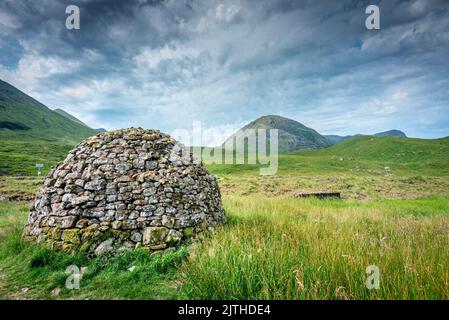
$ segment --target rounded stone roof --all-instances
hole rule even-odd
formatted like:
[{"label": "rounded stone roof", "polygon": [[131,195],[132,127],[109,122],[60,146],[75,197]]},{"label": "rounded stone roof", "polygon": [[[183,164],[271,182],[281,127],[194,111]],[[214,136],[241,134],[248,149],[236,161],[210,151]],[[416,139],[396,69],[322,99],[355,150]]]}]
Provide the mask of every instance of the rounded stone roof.
[{"label": "rounded stone roof", "polygon": [[50,245],[55,248],[71,252],[78,250],[98,255],[134,247],[146,247],[150,250],[161,250],[175,246],[184,241],[188,241],[226,222],[218,185],[215,178],[180,144],[168,135],[156,130],[132,129],[101,133],[82,142],[70,152],[66,159],[55,167],[48,175],[33,204],[24,233],[25,238]]}]

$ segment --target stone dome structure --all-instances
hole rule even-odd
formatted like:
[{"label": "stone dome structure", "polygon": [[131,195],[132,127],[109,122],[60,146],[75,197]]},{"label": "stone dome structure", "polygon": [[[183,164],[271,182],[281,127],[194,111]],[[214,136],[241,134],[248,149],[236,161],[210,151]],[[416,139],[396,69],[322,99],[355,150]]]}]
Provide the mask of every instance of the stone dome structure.
[{"label": "stone dome structure", "polygon": [[162,250],[196,238],[201,234],[205,233],[226,222],[219,189],[215,177],[209,174],[201,163],[195,160],[192,154],[168,135],[156,130],[133,129],[128,129],[102,133],[87,139],[72,150],[64,161],[57,165],[48,175],[43,186],[37,193],[24,233],[25,239],[33,240],[67,252],[81,251],[91,254],[99,255],[129,248],[146,247],[150,250]]}]

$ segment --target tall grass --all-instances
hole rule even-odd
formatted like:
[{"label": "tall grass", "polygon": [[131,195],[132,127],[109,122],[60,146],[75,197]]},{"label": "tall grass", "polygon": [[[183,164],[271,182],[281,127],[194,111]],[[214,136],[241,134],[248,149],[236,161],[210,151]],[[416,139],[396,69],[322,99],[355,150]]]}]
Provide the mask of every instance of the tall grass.
[{"label": "tall grass", "polygon": [[[150,256],[148,252],[142,249],[123,252],[112,257],[106,256],[90,259],[81,254],[69,255],[32,243],[23,241],[21,237],[22,230],[28,213],[27,204],[20,202],[0,201],[0,299],[150,299],[173,299],[182,297],[179,292],[178,268],[186,258],[188,252],[186,247],[181,247],[177,250],[161,255]],[[69,290],[65,285],[68,276],[65,272],[67,267],[73,265],[84,271],[80,284],[80,290]],[[57,296],[51,293],[56,288],[61,290]]]},{"label": "tall grass", "polygon": [[[273,199],[234,196],[227,198],[225,204],[230,220],[229,226],[221,230],[213,237],[196,248],[182,269],[184,276],[184,289],[190,297],[202,299],[448,299],[449,259],[449,222],[447,198],[432,198],[427,201],[429,206],[421,215],[409,214],[407,206],[397,207],[395,202],[383,202],[376,205],[334,201],[298,200],[285,198]],[[367,276],[366,267],[375,264],[380,270],[380,289],[367,290],[365,283]]]},{"label": "tall grass", "polygon": [[[217,231],[215,235],[188,249],[184,247],[164,255],[150,256],[145,250],[136,250],[112,257],[89,259],[80,255],[70,256],[21,240],[20,234],[27,215],[26,203],[0,201],[0,298],[117,299],[177,299],[181,298],[204,299],[449,299],[449,196],[443,196],[409,200],[349,201],[279,198],[228,196],[224,202],[229,219],[229,225]],[[73,264],[85,268],[80,290],[65,289],[66,267]],[[365,271],[370,264],[380,268],[380,289],[368,290],[365,285],[367,275]],[[62,288],[58,296],[51,295],[54,288]],[[29,288],[25,293],[21,288]]]}]

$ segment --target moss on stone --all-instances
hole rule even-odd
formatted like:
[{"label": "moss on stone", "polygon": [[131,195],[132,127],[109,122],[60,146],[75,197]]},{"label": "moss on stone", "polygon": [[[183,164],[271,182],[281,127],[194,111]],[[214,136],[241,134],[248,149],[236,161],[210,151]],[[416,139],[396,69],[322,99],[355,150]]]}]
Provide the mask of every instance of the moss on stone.
[{"label": "moss on stone", "polygon": [[84,253],[89,252],[91,247],[92,247],[92,243],[89,241],[84,242],[80,247],[79,250]]},{"label": "moss on stone", "polygon": [[165,239],[168,233],[168,229],[165,227],[147,227],[144,232],[143,237],[143,244],[146,245],[159,245],[165,242]]},{"label": "moss on stone", "polygon": [[83,242],[88,239],[94,238],[94,236],[96,233],[98,229],[99,225],[97,224],[93,224],[89,226],[81,231],[81,238]]},{"label": "moss on stone", "polygon": [[50,239],[56,241],[57,241],[61,240],[62,232],[62,231],[59,227],[55,227],[53,228],[49,228],[48,233],[49,240]]},{"label": "moss on stone", "polygon": [[74,244],[68,243],[64,243],[62,246],[62,251],[69,254],[73,254],[75,252],[76,246]]},{"label": "moss on stone", "polygon": [[194,232],[192,227],[186,227],[188,228],[184,228],[183,231],[182,231],[185,238],[188,239],[192,238],[194,236]]},{"label": "moss on stone", "polygon": [[78,245],[81,243],[80,234],[80,230],[78,229],[66,229],[62,234],[62,239],[67,243]]}]

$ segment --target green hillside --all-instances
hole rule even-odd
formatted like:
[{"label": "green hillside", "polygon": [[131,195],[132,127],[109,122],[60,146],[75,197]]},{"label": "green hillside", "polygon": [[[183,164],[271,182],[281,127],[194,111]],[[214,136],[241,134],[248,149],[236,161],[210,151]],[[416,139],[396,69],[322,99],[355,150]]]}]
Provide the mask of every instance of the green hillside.
[{"label": "green hillside", "polygon": [[300,152],[291,155],[287,155],[284,163],[288,163],[291,168],[299,159],[303,159],[302,164],[308,163],[313,167],[315,172],[323,171],[360,172],[405,174],[412,174],[445,175],[449,174],[449,138],[437,139],[420,139],[393,137],[358,136],[326,149]]},{"label": "green hillside", "polygon": [[0,140],[4,141],[13,140],[19,141],[42,140],[61,143],[71,144],[75,144],[87,137],[96,134],[96,131],[67,118],[51,110],[44,105],[7,83],[0,80]]},{"label": "green hillside", "polygon": [[[345,136],[333,135],[323,135],[331,146],[342,142],[352,138],[361,136],[365,136],[367,135],[358,134],[356,135],[349,135]],[[390,130],[373,134],[372,135],[368,135],[366,136],[385,137],[398,137],[407,138],[406,134],[403,132],[399,130],[393,129],[394,130]]]},{"label": "green hillside", "polygon": [[[305,150],[292,153],[279,154],[278,169],[274,176],[260,176],[260,165],[237,165],[211,164],[207,165],[208,170],[213,174],[219,177],[222,194],[235,194],[248,195],[257,194],[264,197],[269,196],[293,196],[301,192],[340,192],[343,198],[364,200],[368,199],[399,198],[407,199],[437,194],[449,194],[449,138],[431,140],[389,137],[382,138],[370,136],[358,136],[332,147],[315,150]],[[204,148],[206,153],[210,149]]]},{"label": "green hillside", "polygon": [[7,174],[36,175],[37,171],[35,167],[35,163],[43,163],[45,167],[41,170],[44,175],[50,170],[50,168],[65,158],[70,150],[73,148],[73,145],[55,142],[36,140],[25,141],[5,140],[0,143],[0,170]]},{"label": "green hillside", "polygon": [[[314,175],[362,173],[383,175],[388,173],[397,174],[419,174],[439,176],[449,175],[449,137],[441,139],[419,139],[392,137],[357,136],[339,144],[326,148],[314,150],[305,150],[292,153],[279,154],[279,167],[278,174],[283,175]],[[257,175],[259,171],[257,165],[217,165],[213,164],[208,167],[217,174],[231,174],[235,172]]]},{"label": "green hillside", "polygon": [[411,170],[447,170],[449,167],[449,137],[438,139],[423,139],[392,137],[384,137],[358,136],[324,150],[320,150],[315,153],[306,153],[307,155],[316,156],[329,156],[342,157],[343,160],[357,159],[365,161],[377,162],[402,168],[407,168]]},{"label": "green hillside", "polygon": [[[381,175],[390,174],[409,175],[418,174],[434,176],[444,176],[449,174],[449,138],[431,140],[396,137],[356,136],[329,148],[325,138],[315,131],[296,121],[278,116],[264,116],[246,125],[243,129],[279,129],[279,164],[278,175],[285,176],[340,174],[374,174]],[[44,163],[44,174],[59,161],[63,159],[72,147],[88,136],[95,135],[96,131],[74,120],[69,114],[60,115],[5,82],[0,81],[0,162],[0,173],[34,175],[36,162]],[[246,174],[259,175],[258,165],[213,165],[207,165],[213,173],[220,175]],[[300,149],[304,150],[291,152]]]},{"label": "green hillside", "polygon": [[324,136],[330,145],[332,145],[343,142],[343,141],[348,139],[352,137],[353,136],[348,136],[330,135],[324,135]]},{"label": "green hillside", "polygon": [[44,163],[44,174],[56,163],[64,158],[72,147],[84,139],[97,133],[96,131],[73,120],[59,114],[0,79],[0,173],[32,175],[37,173],[34,167],[37,162]]},{"label": "green hillside", "polygon": [[269,115],[258,118],[246,125],[239,131],[226,140],[227,141],[233,137],[238,138],[242,136],[242,131],[258,129],[278,129],[278,147],[280,152],[288,152],[296,150],[311,148],[320,148],[329,146],[329,145],[326,139],[313,129],[309,128],[294,120],[275,115]]}]

